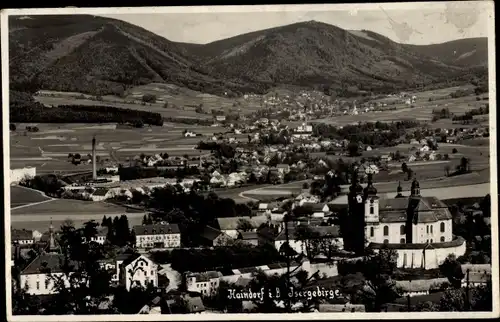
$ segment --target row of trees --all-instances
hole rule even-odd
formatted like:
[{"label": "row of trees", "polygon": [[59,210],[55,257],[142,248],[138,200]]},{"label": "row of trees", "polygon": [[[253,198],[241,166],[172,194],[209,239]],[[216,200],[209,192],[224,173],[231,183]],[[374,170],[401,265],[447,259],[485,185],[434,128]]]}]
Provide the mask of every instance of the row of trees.
[{"label": "row of trees", "polygon": [[419,126],[419,122],[404,120],[406,121],[401,121],[389,123],[378,122],[372,123],[363,123],[356,125],[348,125],[341,128],[331,125],[322,123],[313,125],[313,132],[315,136],[341,140],[346,139],[352,142],[361,142],[361,143],[373,146],[388,146],[396,144],[396,142],[401,136],[405,135],[408,129],[414,128]]},{"label": "row of trees", "polygon": [[171,251],[160,251],[152,253],[153,260],[158,263],[171,263],[173,269],[182,274],[186,272],[202,272],[216,270],[227,271],[233,269],[263,265],[280,262],[284,262],[287,260],[280,255],[273,245],[268,244],[260,246],[255,246],[242,243],[237,243],[226,247],[217,247],[213,249],[175,249]]}]

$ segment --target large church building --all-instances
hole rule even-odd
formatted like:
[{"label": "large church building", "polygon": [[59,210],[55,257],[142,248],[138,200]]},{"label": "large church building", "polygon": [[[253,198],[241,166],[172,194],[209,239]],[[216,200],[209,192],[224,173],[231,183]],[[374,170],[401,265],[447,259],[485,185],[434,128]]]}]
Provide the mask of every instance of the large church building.
[{"label": "large church building", "polygon": [[[415,178],[412,182],[410,196],[403,196],[401,185],[398,186],[398,193],[396,197],[391,199],[382,199],[377,196],[377,191],[373,184],[371,175],[368,175],[368,186],[360,193],[357,181],[351,189],[354,194],[352,198],[354,205],[349,211],[356,225],[356,217],[359,221],[363,218],[365,223],[357,223],[364,226],[364,246],[375,251],[384,247],[396,250],[398,254],[398,261],[397,266],[401,268],[420,268],[431,269],[438,268],[450,253],[458,257],[465,254],[466,248],[466,241],[460,237],[454,237],[452,231],[452,216],[446,204],[435,197],[421,197],[419,183]],[[363,216],[358,212],[364,212]]]}]

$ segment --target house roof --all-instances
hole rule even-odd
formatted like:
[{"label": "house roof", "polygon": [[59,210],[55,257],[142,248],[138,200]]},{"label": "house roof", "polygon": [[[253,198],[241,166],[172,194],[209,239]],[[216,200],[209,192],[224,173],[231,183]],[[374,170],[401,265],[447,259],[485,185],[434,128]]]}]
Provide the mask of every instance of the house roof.
[{"label": "house roof", "polygon": [[[21,275],[36,274],[42,274],[46,272],[57,273],[63,272],[62,266],[65,259],[64,255],[60,254],[49,253],[45,253],[36,257],[21,273]],[[78,268],[78,263],[74,261],[70,261],[69,264],[71,267]]]},{"label": "house roof", "polygon": [[33,238],[33,233],[31,230],[27,230],[23,229],[22,230],[16,229],[11,229],[11,240],[15,241],[18,240],[32,240]]},{"label": "house roof", "polygon": [[258,239],[258,233],[256,232],[241,232],[241,236],[243,240],[256,239]]},{"label": "house roof", "polygon": [[106,188],[99,187],[97,188],[96,189],[92,195],[97,196],[104,196],[110,191],[108,190],[110,189]]},{"label": "house roof", "polygon": [[177,224],[153,224],[151,225],[138,225],[133,227],[134,233],[135,231],[136,236],[142,235],[146,235],[169,234],[179,234],[180,232],[179,228]]},{"label": "house roof", "polygon": [[206,226],[200,236],[205,239],[211,241],[215,240],[218,237],[224,233],[219,230],[210,226]]},{"label": "house roof", "polygon": [[131,254],[125,259],[124,260],[122,264],[122,267],[125,267],[137,259],[141,257],[142,257],[146,258],[140,254],[137,253]]},{"label": "house roof", "polygon": [[253,217],[244,216],[240,217],[236,217],[218,218],[217,219],[219,227],[222,230],[237,230],[238,225],[241,219],[242,220],[246,220],[250,222],[254,228],[258,227],[263,223],[267,222],[267,217],[265,216],[257,216]]},{"label": "house roof", "polygon": [[313,212],[322,212],[324,207],[329,205],[322,203],[316,203],[308,202],[304,202],[302,206],[302,207],[306,209],[310,209]]},{"label": "house roof", "polygon": [[404,292],[424,292],[429,291],[432,285],[437,284],[441,284],[448,281],[448,279],[446,278],[433,278],[435,279],[431,279],[411,280],[413,281],[405,280],[397,280],[396,282],[396,286],[401,288]]},{"label": "house roof", "polygon": [[451,213],[443,202],[435,197],[421,197],[418,199],[409,200],[409,197],[404,198],[384,199],[380,199],[379,204],[379,214],[381,222],[405,222],[408,208],[410,202],[413,203],[409,206],[418,214],[418,223],[423,223],[436,222],[440,220],[445,220],[452,219]]},{"label": "house roof", "polygon": [[202,300],[201,297],[185,297],[185,299],[187,303],[187,308],[190,313],[202,312],[205,311],[205,308]]}]

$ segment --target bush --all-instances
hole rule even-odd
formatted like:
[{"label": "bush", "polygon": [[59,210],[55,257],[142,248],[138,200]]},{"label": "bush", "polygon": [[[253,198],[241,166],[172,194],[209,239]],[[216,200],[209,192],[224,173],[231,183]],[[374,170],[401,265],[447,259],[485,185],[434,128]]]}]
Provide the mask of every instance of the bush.
[{"label": "bush", "polygon": [[453,148],[452,153],[455,154],[458,152],[456,148]]},{"label": "bush", "polygon": [[16,132],[16,125],[12,123],[9,125],[9,130],[14,132],[15,130]]},{"label": "bush", "polygon": [[142,101],[145,103],[155,103],[157,99],[157,97],[155,95],[151,94],[144,94],[142,98]]}]

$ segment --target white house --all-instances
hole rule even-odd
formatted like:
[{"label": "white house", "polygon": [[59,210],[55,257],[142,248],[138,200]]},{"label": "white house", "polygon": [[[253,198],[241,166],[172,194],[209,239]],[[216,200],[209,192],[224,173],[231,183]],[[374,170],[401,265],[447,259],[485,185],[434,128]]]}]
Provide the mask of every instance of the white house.
[{"label": "white house", "polygon": [[293,132],[293,137],[298,138],[307,138],[311,136],[313,132],[313,127],[310,125],[305,124],[307,123],[303,123],[302,125],[297,127]]},{"label": "white house", "polygon": [[241,216],[243,217],[237,217],[217,218],[218,225],[220,230],[232,238],[237,239],[239,232],[238,226],[243,222],[249,222],[252,227],[253,227],[252,231],[256,231],[257,228],[262,224],[267,222],[268,220],[267,216],[261,215],[262,216],[247,217]]},{"label": "white house", "polygon": [[147,285],[151,284],[156,287],[158,286],[158,265],[144,255],[136,254],[132,254],[119,265],[119,283],[129,291],[132,287],[147,287]]},{"label": "white house", "polygon": [[25,245],[29,245],[34,243],[34,238],[33,233],[31,230],[27,230],[23,229],[22,230],[16,229],[11,229],[11,242],[12,244]]},{"label": "white house", "polygon": [[191,292],[198,292],[205,296],[210,296],[215,294],[219,286],[220,279],[223,275],[217,271],[207,271],[209,272],[197,273],[186,273],[186,282],[187,290]]},{"label": "white house", "polygon": [[[56,283],[61,280],[63,281],[67,288],[70,286],[68,276],[70,273],[69,271],[67,275],[62,269],[61,264],[64,260],[64,256],[56,253],[44,253],[35,258],[20,274],[20,287],[26,288],[28,294],[35,295],[49,295],[59,293],[56,289]],[[75,267],[78,263],[71,262],[71,265]]]},{"label": "white house", "polygon": [[90,197],[92,200],[93,201],[103,201],[107,199],[111,198],[115,196],[115,192],[114,191],[107,188],[98,187],[95,190],[90,196]]},{"label": "white house", "polygon": [[101,244],[104,244],[104,241],[105,243],[108,232],[108,227],[101,227],[101,228],[97,230],[97,232],[96,236],[91,237],[91,241],[94,242]]},{"label": "white house", "polygon": [[136,248],[173,248],[180,247],[181,243],[181,236],[179,228],[177,224],[155,224],[151,225],[139,225],[133,227],[136,237]]}]

